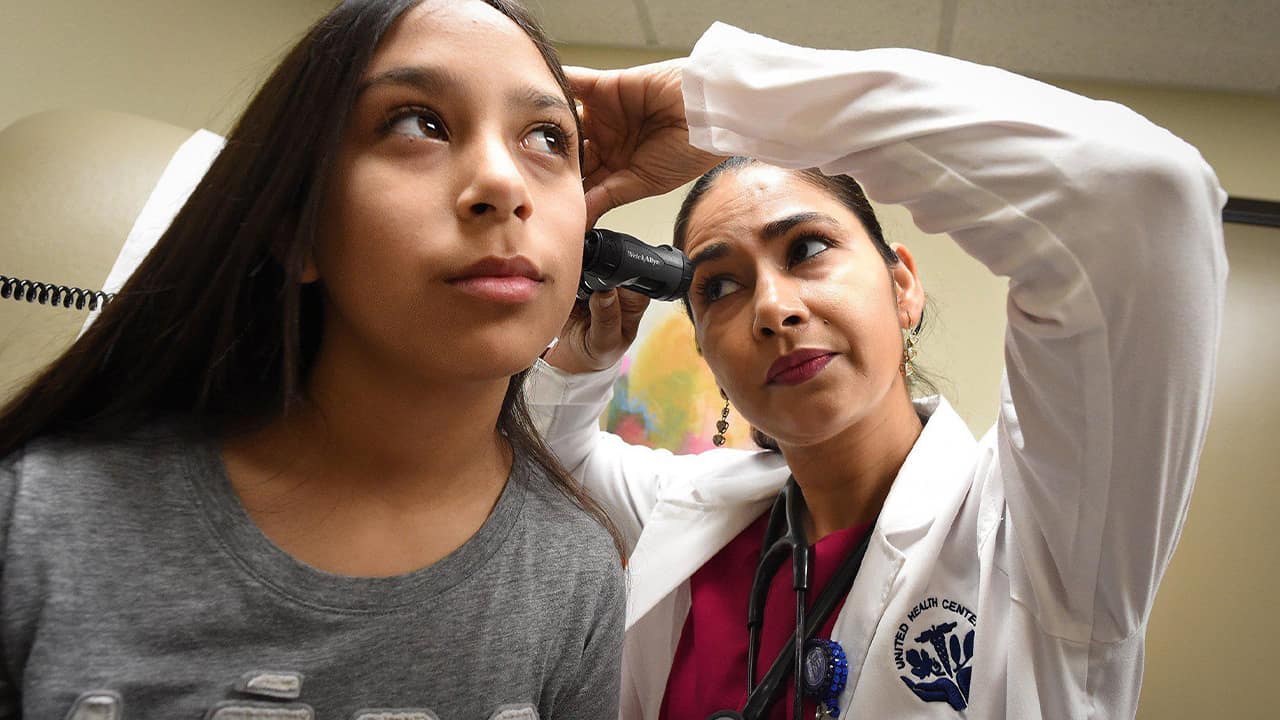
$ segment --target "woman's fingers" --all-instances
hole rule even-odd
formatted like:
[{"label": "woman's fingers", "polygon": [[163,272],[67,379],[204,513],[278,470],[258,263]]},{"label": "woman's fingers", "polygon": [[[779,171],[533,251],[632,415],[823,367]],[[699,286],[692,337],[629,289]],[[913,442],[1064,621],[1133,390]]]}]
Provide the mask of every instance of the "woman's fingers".
[{"label": "woman's fingers", "polygon": [[603,168],[584,182],[587,216],[587,225],[592,228],[603,214],[626,203],[646,197],[651,194],[629,169],[612,173]]},{"label": "woman's fingers", "polygon": [[646,197],[663,193],[695,178],[719,159],[689,146],[680,77],[686,60],[678,59],[624,70],[601,71],[575,67],[566,69],[572,88],[583,105],[585,143],[583,163],[584,188],[587,192],[588,216],[592,221],[614,207]]},{"label": "woman's fingers", "polygon": [[610,290],[592,294],[587,303],[588,313],[572,315],[562,330],[559,343],[543,357],[547,362],[570,373],[590,372],[605,369],[617,362],[635,339],[643,314],[649,303],[649,297],[627,290]]},{"label": "woman's fingers", "polygon": [[640,293],[620,288],[618,292],[621,320],[620,333],[625,344],[623,350],[625,351],[636,337],[639,325],[647,308],[651,301],[649,297]]},{"label": "woman's fingers", "polygon": [[586,354],[595,359],[598,370],[611,366],[626,352],[635,338],[644,313],[650,301],[646,295],[623,289],[593,293],[589,301],[590,313],[590,324],[586,333]]},{"label": "woman's fingers", "polygon": [[565,65],[563,68],[571,89],[574,95],[585,102],[585,98],[593,93],[597,82],[604,73],[602,71],[586,67]]},{"label": "woman's fingers", "polygon": [[602,362],[612,363],[609,359],[622,353],[617,352],[619,345],[624,345],[621,333],[622,315],[616,290],[593,293],[589,300],[591,318],[586,336],[588,353]]}]

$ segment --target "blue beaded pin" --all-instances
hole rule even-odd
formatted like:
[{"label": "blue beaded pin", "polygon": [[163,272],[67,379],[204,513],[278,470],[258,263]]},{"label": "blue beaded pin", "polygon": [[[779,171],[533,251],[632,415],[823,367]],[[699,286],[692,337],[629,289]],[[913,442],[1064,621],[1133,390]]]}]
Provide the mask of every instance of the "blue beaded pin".
[{"label": "blue beaded pin", "polygon": [[838,642],[826,639],[812,639],[807,642],[805,647],[803,687],[804,694],[818,703],[816,720],[827,718],[837,718],[840,712],[838,698],[845,688],[848,680],[848,663],[846,654]]}]

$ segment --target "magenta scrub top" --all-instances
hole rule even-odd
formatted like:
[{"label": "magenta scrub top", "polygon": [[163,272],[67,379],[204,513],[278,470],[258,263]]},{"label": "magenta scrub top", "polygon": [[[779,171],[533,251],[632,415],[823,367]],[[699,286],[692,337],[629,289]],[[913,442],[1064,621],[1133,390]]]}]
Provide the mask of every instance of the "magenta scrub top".
[{"label": "magenta scrub top", "polygon": [[[768,512],[753,522],[691,576],[691,607],[683,628],[661,706],[659,720],[701,720],[717,710],[742,708],[746,697],[746,666],[748,642],[746,621],[751,585],[761,553]],[[762,631],[756,682],[763,677],[783,647],[793,643],[795,624],[795,595],[791,585],[790,563],[784,562],[769,588]],[[870,524],[840,530],[817,541],[811,554],[814,565],[807,601],[808,608],[833,576],[842,561],[861,542]],[[794,696],[794,681],[785,682],[785,693],[775,704],[769,720],[789,720]],[[844,599],[818,631],[817,637],[829,638]],[[813,702],[806,699],[803,718],[813,718],[816,709]]]}]

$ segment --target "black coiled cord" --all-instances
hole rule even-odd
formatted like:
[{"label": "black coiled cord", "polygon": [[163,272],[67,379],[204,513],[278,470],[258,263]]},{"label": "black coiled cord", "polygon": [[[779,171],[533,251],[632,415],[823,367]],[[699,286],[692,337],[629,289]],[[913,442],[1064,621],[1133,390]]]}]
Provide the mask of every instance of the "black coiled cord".
[{"label": "black coiled cord", "polygon": [[114,293],[58,285],[0,275],[0,299],[9,299],[67,308],[95,310],[111,301],[114,297]]}]

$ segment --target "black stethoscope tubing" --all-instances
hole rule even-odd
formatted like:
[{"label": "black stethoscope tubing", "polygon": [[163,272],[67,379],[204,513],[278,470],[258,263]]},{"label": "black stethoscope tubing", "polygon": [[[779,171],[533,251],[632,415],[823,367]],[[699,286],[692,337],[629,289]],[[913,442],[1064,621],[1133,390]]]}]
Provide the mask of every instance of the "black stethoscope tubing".
[{"label": "black stethoscope tubing", "polygon": [[[872,532],[867,532],[857,547],[847,556],[816,600],[811,613],[806,617],[805,609],[810,573],[810,550],[803,524],[805,501],[794,477],[790,477],[772,506],[764,540],[764,549],[754,577],[748,608],[747,700],[741,712],[725,711],[713,714],[709,719],[730,718],[757,720],[763,717],[778,699],[786,675],[791,672],[796,685],[792,718],[799,720],[802,713],[803,694],[801,684],[804,644],[815,636],[820,627],[850,590],[869,545]],[[764,607],[769,586],[788,554],[792,560],[793,588],[796,593],[796,632],[792,647],[781,651],[757,686],[755,680]]]}]

